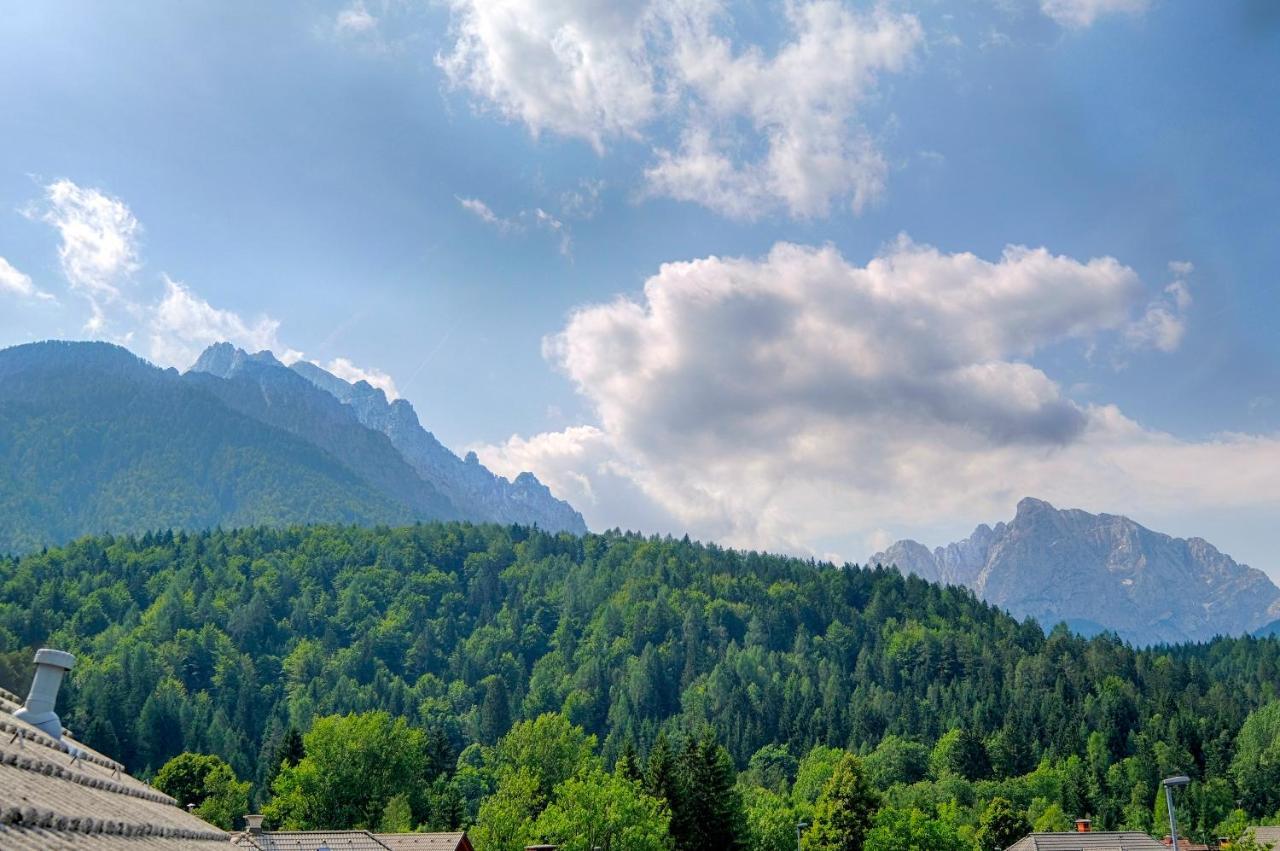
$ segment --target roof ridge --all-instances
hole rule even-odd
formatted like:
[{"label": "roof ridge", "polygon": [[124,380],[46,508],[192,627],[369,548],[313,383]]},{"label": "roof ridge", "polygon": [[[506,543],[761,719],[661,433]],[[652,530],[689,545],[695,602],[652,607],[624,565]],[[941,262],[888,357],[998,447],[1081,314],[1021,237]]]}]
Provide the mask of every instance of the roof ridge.
[{"label": "roof ridge", "polygon": [[56,831],[95,834],[110,834],[128,836],[158,836],[172,838],[221,841],[226,839],[226,834],[216,830],[196,830],[185,828],[135,823],[106,819],[60,815],[50,810],[27,805],[22,807],[10,806],[0,809],[0,826],[47,829]]}]

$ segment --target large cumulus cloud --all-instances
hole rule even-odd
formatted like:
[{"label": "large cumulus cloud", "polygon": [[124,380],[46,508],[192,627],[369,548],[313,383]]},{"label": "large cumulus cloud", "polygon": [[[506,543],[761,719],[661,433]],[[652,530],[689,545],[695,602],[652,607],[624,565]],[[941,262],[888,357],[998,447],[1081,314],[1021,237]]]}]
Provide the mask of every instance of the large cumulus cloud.
[{"label": "large cumulus cloud", "polygon": [[1213,499],[1217,505],[1276,503],[1280,443],[1269,437],[1226,435],[1194,444],[1144,428],[1113,406],[1080,404],[1032,361],[1036,353],[1068,341],[1133,346],[1133,327],[1150,311],[1138,274],[1113,258],[1072,259],[1041,248],[1009,247],[997,259],[945,252],[901,238],[863,266],[851,263],[833,248],[779,244],[763,258],[709,258],[665,265],[646,283],[641,296],[580,308],[544,346],[546,356],[569,377],[597,414],[596,423],[481,448],[482,459],[502,471],[529,469],[581,507],[592,525],[693,533],[741,545],[820,551],[834,540],[852,558],[877,534],[927,522],[1003,517],[1020,496],[1032,493],[1070,505],[1095,505],[1100,493],[1138,508]]}]

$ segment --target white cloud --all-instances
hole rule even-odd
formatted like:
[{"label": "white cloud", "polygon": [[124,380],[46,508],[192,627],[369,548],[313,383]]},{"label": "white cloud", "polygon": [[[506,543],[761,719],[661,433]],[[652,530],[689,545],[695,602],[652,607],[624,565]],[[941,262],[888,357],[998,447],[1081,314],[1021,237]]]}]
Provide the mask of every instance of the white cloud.
[{"label": "white cloud", "polygon": [[628,2],[603,4],[586,0],[547,3],[536,0],[453,0],[453,45],[435,59],[454,84],[469,89],[507,117],[525,123],[535,135],[545,130],[589,140],[599,151],[608,137],[636,136],[657,112],[659,95],[655,88],[655,71],[649,57],[648,35],[656,10],[648,3]]},{"label": "white cloud", "polygon": [[503,232],[509,232],[520,228],[519,222],[499,216],[483,201],[477,198],[469,198],[457,197],[459,202],[463,209],[477,217],[486,224],[493,226]]},{"label": "white cloud", "polygon": [[250,323],[234,312],[214,307],[182,283],[164,276],[165,294],[158,302],[148,308],[150,343],[149,357],[156,363],[184,369],[192,364],[203,350],[213,343],[228,342],[252,352],[268,349],[279,354],[284,361],[296,360],[301,354],[282,347],[277,336],[280,321],[264,316]]},{"label": "white cloud", "polygon": [[514,218],[508,218],[498,215],[483,201],[477,198],[468,198],[458,197],[461,208],[503,233],[520,233],[526,230],[526,222],[530,222],[532,227],[546,231],[557,238],[559,252],[566,257],[572,257],[572,235],[570,229],[564,222],[540,207],[522,211]]},{"label": "white cloud", "polygon": [[605,181],[598,179],[584,179],[580,180],[576,188],[562,193],[560,199],[560,208],[563,215],[570,219],[590,220],[598,214],[601,208],[601,196],[605,187]]},{"label": "white cloud", "polygon": [[376,17],[370,13],[362,0],[357,0],[340,11],[334,22],[335,30],[340,34],[361,34],[368,33],[376,29],[378,21]]},{"label": "white cloud", "polygon": [[1125,335],[1129,346],[1134,349],[1153,348],[1166,353],[1178,349],[1185,335],[1187,324],[1187,312],[1192,302],[1190,290],[1184,279],[1194,270],[1192,264],[1184,261],[1174,261],[1169,264],[1170,271],[1181,277],[1168,285],[1160,296],[1150,302],[1142,316],[1127,327]]},{"label": "white cloud", "polygon": [[328,362],[323,368],[335,376],[351,383],[357,383],[363,380],[374,387],[382,390],[390,401],[400,398],[400,394],[391,376],[386,373],[376,369],[366,369],[358,367],[348,359],[339,357]]},{"label": "white cloud", "polygon": [[[673,63],[695,106],[677,152],[659,150],[657,162],[647,173],[651,191],[683,200],[697,201],[733,217],[753,217],[780,206],[795,217],[826,216],[834,199],[847,199],[856,212],[882,193],[888,165],[864,127],[856,122],[858,108],[882,72],[900,71],[920,41],[923,29],[914,17],[880,10],[859,15],[835,0],[786,4],[785,10],[792,37],[770,58],[755,46],[738,51],[730,40],[716,33],[706,16],[689,15],[679,21]],[[757,159],[736,153],[753,140],[740,129],[745,122],[765,149]]]},{"label": "white cloud", "polygon": [[1061,26],[1076,29],[1082,29],[1090,26],[1103,16],[1121,13],[1136,15],[1145,12],[1149,5],[1149,0],[1041,0],[1040,5],[1041,11]]},{"label": "white cloud", "polygon": [[45,206],[39,217],[56,228],[60,234],[59,258],[62,270],[70,286],[88,299],[93,312],[84,329],[95,334],[104,331],[107,323],[103,306],[120,297],[122,284],[139,268],[137,241],[142,229],[127,205],[95,188],[84,188],[63,178],[45,187]]},{"label": "white cloud", "polygon": [[1132,512],[1262,504],[1280,507],[1280,438],[1230,434],[1195,443],[1144,428],[1112,406],[1075,404],[1051,377],[1025,359],[1058,342],[1124,335],[1143,298],[1137,274],[1110,257],[1081,261],[1036,249],[1009,247],[997,260],[940,252],[902,239],[863,267],[850,264],[833,249],[779,244],[763,260],[716,258],[664,265],[645,285],[643,296],[579,309],[544,348],[596,411],[597,423],[478,448],[483,461],[504,474],[529,469],[580,508],[593,528],[632,525],[654,531],[687,532],[729,544],[825,552],[838,540],[847,558],[862,558],[866,541],[915,525],[964,524],[1005,516],[1020,496],[1032,494],[1068,505],[1095,506],[1100,496]]},{"label": "white cloud", "polygon": [[55,300],[53,296],[36,288],[30,276],[17,269],[5,258],[0,255],[0,292],[6,292],[24,297],[51,301]]},{"label": "white cloud", "polygon": [[[740,45],[724,34],[734,23],[715,0],[655,0],[607,5],[581,0],[552,4],[523,0],[453,0],[453,46],[436,60],[454,85],[464,88],[509,119],[521,121],[536,134],[546,131],[587,140],[601,153],[607,141],[620,138],[646,139],[654,158],[645,175],[649,193],[699,203],[732,217],[752,218],[780,209],[796,217],[826,216],[834,202],[845,202],[858,211],[882,192],[888,166],[867,129],[858,121],[858,111],[881,73],[901,71],[923,37],[915,17],[878,9],[858,14],[835,0],[797,0],[784,5],[790,38],[770,56],[756,45]],[[674,151],[650,139],[654,132],[673,127],[680,142]]]}]

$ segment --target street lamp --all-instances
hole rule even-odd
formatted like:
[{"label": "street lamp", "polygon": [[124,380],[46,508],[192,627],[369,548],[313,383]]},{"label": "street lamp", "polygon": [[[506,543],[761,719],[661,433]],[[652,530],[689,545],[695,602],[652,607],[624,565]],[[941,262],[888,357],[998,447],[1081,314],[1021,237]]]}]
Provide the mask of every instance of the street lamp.
[{"label": "street lamp", "polygon": [[805,822],[798,822],[796,825],[797,847],[796,845],[797,851],[800,851],[801,839],[802,831],[810,825]]},{"label": "street lamp", "polygon": [[1190,778],[1186,776],[1175,776],[1164,779],[1162,784],[1165,792],[1170,822],[1172,846],[1173,851],[1178,851],[1179,847],[1174,803],[1173,788],[1187,786],[1190,782]]}]

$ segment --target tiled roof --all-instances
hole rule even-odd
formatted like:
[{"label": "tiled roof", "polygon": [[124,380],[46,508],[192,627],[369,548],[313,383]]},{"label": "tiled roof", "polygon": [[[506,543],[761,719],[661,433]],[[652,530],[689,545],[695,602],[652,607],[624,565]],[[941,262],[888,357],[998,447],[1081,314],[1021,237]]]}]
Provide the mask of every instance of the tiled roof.
[{"label": "tiled roof", "polygon": [[393,851],[471,851],[471,845],[464,832],[455,833],[415,833],[375,834],[376,838]]},{"label": "tiled roof", "polygon": [[262,851],[388,851],[387,847],[367,831],[352,830],[348,831],[263,831],[259,833],[240,833],[233,838],[232,845],[237,847]]},{"label": "tiled roof", "polygon": [[122,765],[64,735],[59,741],[11,715],[21,705],[19,697],[0,689],[0,848],[10,851],[54,851],[58,849],[103,849],[107,851],[197,851],[227,848],[228,835],[177,806],[173,799],[125,773]]},{"label": "tiled roof", "polygon": [[471,851],[471,844],[464,833],[387,833],[373,834],[365,831],[352,830],[348,831],[264,831],[255,834],[246,832],[237,834],[232,839],[232,846],[260,851],[324,851],[408,851]]},{"label": "tiled roof", "polygon": [[1139,832],[1114,832],[1092,831],[1083,832],[1032,833],[1011,846],[1007,851],[1166,851],[1166,847],[1150,836]]},{"label": "tiled roof", "polygon": [[1256,840],[1265,847],[1269,845],[1280,850],[1280,826],[1261,826],[1250,829],[1250,831]]}]

